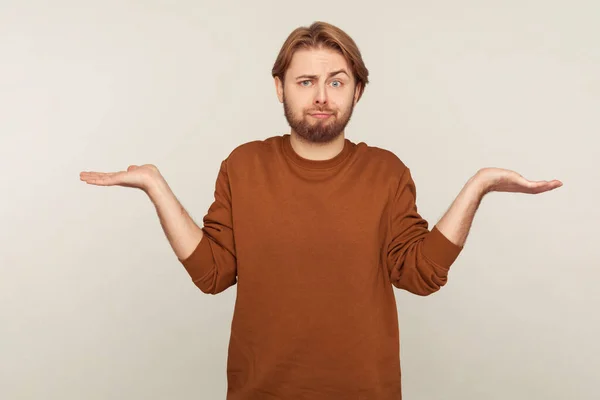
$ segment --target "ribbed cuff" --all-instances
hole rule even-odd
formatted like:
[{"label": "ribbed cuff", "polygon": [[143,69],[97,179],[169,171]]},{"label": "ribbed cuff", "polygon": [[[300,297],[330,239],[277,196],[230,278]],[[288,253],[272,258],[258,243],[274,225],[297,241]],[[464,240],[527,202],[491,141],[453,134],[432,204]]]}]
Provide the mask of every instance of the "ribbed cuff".
[{"label": "ribbed cuff", "polygon": [[453,243],[445,236],[441,232],[435,225],[430,233],[425,238],[423,242],[422,249],[424,256],[440,267],[447,269],[452,265],[462,250],[464,248]]},{"label": "ribbed cuff", "polygon": [[193,281],[203,278],[206,274],[212,270],[214,265],[214,261],[208,236],[207,236],[205,232],[200,242],[195,249],[192,254],[185,259],[178,259],[185,268]]}]

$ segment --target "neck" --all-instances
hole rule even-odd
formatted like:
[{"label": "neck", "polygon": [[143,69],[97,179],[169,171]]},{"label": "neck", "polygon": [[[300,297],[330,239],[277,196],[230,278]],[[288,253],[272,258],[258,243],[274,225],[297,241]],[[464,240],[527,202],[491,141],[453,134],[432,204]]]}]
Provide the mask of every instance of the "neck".
[{"label": "neck", "polygon": [[301,157],[310,160],[318,161],[331,159],[341,153],[345,144],[345,136],[343,132],[330,142],[326,143],[314,143],[306,141],[292,130],[290,136],[290,142],[294,151]]}]

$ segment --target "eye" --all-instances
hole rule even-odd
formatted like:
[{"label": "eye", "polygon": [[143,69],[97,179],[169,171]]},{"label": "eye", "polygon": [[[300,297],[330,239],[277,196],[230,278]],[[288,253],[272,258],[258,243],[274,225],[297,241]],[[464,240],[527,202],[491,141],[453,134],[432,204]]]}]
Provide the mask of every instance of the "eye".
[{"label": "eye", "polygon": [[[338,84],[333,86],[336,88],[338,88],[342,86],[343,84],[341,81],[337,80],[336,80],[331,83],[336,83]],[[300,81],[299,83],[301,86],[308,87],[308,85],[303,84],[307,82],[309,82],[310,84],[311,80],[302,80],[304,81]]]}]

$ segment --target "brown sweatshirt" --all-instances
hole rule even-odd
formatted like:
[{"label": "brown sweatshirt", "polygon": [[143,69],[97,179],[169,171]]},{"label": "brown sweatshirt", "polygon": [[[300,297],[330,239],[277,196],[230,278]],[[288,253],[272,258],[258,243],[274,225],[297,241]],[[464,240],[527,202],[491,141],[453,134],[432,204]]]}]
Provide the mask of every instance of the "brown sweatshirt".
[{"label": "brown sweatshirt", "polygon": [[428,222],[417,213],[415,186],[408,167],[390,151],[345,139],[344,150],[332,159],[319,161],[302,158],[292,148],[289,134],[243,144],[234,149],[221,164],[216,184],[215,199],[204,218],[203,239],[187,260],[179,259],[202,293],[217,294],[237,283],[237,294],[232,322],[227,365],[227,400],[281,399],[300,400],[401,399],[401,373],[399,351],[399,332],[394,287],[424,296],[435,292],[446,283],[449,268],[463,249],[446,238],[435,226],[428,231]]}]

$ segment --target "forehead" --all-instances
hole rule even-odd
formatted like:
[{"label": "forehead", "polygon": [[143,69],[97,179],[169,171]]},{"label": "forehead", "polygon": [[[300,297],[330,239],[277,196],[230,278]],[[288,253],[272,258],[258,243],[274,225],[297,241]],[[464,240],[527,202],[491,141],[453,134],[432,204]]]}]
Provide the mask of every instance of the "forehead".
[{"label": "forehead", "polygon": [[294,75],[303,74],[313,74],[318,75],[341,69],[345,69],[350,72],[348,64],[342,54],[332,49],[324,48],[319,49],[301,49],[296,51],[293,56],[289,66],[289,72]]}]

